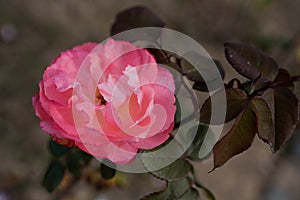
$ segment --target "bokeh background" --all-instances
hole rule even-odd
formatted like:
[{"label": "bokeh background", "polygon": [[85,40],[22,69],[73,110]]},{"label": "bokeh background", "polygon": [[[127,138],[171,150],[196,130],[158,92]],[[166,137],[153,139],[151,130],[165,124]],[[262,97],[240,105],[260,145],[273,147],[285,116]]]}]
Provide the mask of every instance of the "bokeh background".
[{"label": "bokeh background", "polygon": [[[101,0],[0,0],[0,157],[0,200],[33,200],[70,199],[75,200],[138,199],[149,192],[157,190],[161,187],[161,183],[146,175],[127,174],[128,181],[126,185],[120,188],[96,190],[82,181],[64,195],[49,194],[41,187],[41,181],[50,157],[47,148],[48,135],[42,132],[39,126],[39,120],[35,117],[31,103],[31,98],[38,89],[37,84],[42,75],[43,71],[51,61],[55,57],[62,51],[87,41],[101,41],[109,36],[110,27],[114,20],[115,15],[122,10],[135,5],[144,5],[150,8],[167,23],[167,27],[183,32],[198,41],[212,56],[221,60],[227,71],[227,80],[236,75],[226,62],[223,53],[223,42],[228,41],[239,41],[253,44],[270,53],[277,60],[281,67],[289,69],[295,74],[300,73],[300,0],[225,0],[221,1],[213,0],[208,1],[200,0],[154,0],[150,1],[126,0]],[[233,200],[237,199],[250,200],[300,200],[300,130],[292,139],[287,148],[275,155],[271,154],[267,146],[256,140],[250,150],[228,162],[225,166],[212,173],[208,173],[212,166],[211,160],[195,165],[198,174],[203,183],[215,194],[218,200]]]}]

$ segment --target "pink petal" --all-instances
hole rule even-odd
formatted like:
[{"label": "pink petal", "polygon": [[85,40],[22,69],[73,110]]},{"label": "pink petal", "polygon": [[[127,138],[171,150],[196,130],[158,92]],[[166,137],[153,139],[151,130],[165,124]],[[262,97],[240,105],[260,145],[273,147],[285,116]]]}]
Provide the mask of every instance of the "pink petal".
[{"label": "pink petal", "polygon": [[110,143],[104,146],[84,145],[80,143],[76,143],[77,146],[84,151],[99,158],[106,158],[117,164],[126,164],[130,162],[135,156],[138,150],[138,149],[128,144],[118,144]]}]

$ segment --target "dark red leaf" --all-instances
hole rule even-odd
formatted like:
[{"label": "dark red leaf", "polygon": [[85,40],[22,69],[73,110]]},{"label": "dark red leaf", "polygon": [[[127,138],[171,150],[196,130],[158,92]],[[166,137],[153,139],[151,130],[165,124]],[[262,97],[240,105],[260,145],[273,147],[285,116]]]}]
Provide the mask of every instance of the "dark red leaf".
[{"label": "dark red leaf", "polygon": [[[283,87],[279,87],[281,88],[270,89],[265,92],[262,97],[265,101],[271,113],[273,124],[273,128],[270,128],[269,133],[264,134],[259,136],[270,145],[273,152],[275,152],[282,148],[291,137],[293,134],[296,127],[299,115],[298,112],[298,100],[294,93],[290,89]],[[260,112],[261,118],[265,118],[261,115],[265,115],[267,114],[262,112],[270,112],[261,110]],[[264,120],[265,123],[259,122],[259,126],[268,126]]]},{"label": "dark red leaf", "polygon": [[298,112],[298,100],[294,93],[290,90],[287,88],[276,88],[275,90],[274,88],[275,114],[275,143],[273,151],[275,152],[285,145],[288,140],[290,139],[294,132],[297,124],[299,115]]},{"label": "dark red leaf", "polygon": [[[226,123],[236,118],[246,105],[247,105],[248,101],[247,96],[245,92],[239,89],[231,88],[229,88],[225,90],[227,102],[216,102],[216,104],[227,104],[225,121],[219,117],[217,116],[212,119],[211,118],[211,108],[212,104],[211,102],[211,98],[208,98],[203,105],[200,112],[200,120],[202,123],[215,125],[222,124]],[[220,92],[220,91],[213,95],[214,101],[217,101],[223,99],[218,96],[223,95],[223,92]]]},{"label": "dark red leaf", "polygon": [[233,67],[237,72],[249,79],[254,80],[260,76],[259,81],[273,81],[277,74],[278,70],[278,66],[275,60],[261,50],[256,48],[252,46],[247,45],[238,43],[225,43],[225,55],[228,61]]},{"label": "dark red leaf", "polygon": [[258,132],[258,136],[265,142],[272,146],[275,144],[275,130],[274,123],[273,119],[272,112],[267,103],[264,99],[260,98],[254,98],[256,99],[252,99],[251,102],[252,109],[255,113],[257,121]]},{"label": "dark red leaf", "polygon": [[294,87],[294,84],[291,80],[290,82],[291,77],[289,72],[287,70],[280,68],[276,77],[274,81],[274,83],[276,83],[277,88],[278,86],[283,87]]},{"label": "dark red leaf", "polygon": [[246,150],[250,147],[257,131],[256,118],[255,114],[250,108],[246,108],[240,114],[228,134],[224,136],[221,140],[217,142],[213,149],[214,157],[214,166],[213,170],[223,165],[230,159],[234,156],[241,153]]},{"label": "dark red leaf", "polygon": [[[118,14],[114,23],[112,26],[111,31],[111,35],[114,35],[124,31],[136,28],[145,27],[164,27],[165,23],[155,14],[149,9],[143,6],[136,6],[123,11]],[[160,32],[158,32],[151,36],[155,38],[159,36]]]}]

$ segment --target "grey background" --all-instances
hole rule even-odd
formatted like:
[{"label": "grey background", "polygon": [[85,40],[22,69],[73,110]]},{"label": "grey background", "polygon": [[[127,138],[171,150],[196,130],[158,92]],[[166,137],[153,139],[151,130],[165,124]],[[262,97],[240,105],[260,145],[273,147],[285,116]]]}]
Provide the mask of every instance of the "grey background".
[{"label": "grey background", "polygon": [[[100,41],[109,36],[109,30],[116,14],[123,9],[136,5],[145,5],[152,9],[168,23],[167,27],[180,31],[197,40],[214,57],[220,59],[228,71],[227,80],[236,75],[234,71],[230,69],[223,56],[223,41],[242,41],[263,47],[276,58],[281,67],[288,68],[295,73],[300,72],[300,36],[299,31],[300,1],[294,0],[281,1],[277,0],[245,0],[241,1],[229,0],[220,1],[214,0],[209,1],[199,0],[176,0],[128,1],[120,0],[116,1],[84,0],[0,0],[0,136],[0,200],[16,199],[20,200],[25,199],[39,200],[58,199],[54,194],[50,195],[40,185],[49,157],[46,146],[49,137],[39,129],[39,121],[34,115],[31,103],[31,98],[37,90],[37,84],[41,77],[44,70],[51,61],[55,57],[62,51],[87,41]],[[295,200],[299,198],[300,174],[300,155],[298,137],[293,138],[295,145],[289,144],[290,153],[271,155],[267,146],[257,140],[249,151],[232,160],[223,167],[210,174],[206,173],[211,169],[211,161],[195,165],[200,178],[216,195],[217,199],[228,200],[241,199],[245,200],[264,199],[275,199]],[[89,187],[83,182],[76,186],[62,199],[120,199],[137,199],[150,192],[158,189],[162,186],[160,182],[153,179],[147,175],[127,175],[129,179],[128,185],[120,189],[97,191]]]}]

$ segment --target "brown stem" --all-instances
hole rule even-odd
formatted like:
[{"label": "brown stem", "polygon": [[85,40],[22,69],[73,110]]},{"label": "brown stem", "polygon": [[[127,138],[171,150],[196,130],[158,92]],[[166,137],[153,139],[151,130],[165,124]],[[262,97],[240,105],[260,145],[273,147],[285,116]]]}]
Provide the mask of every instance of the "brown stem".
[{"label": "brown stem", "polygon": [[295,75],[297,76],[292,76],[291,79],[291,81],[295,82],[300,81],[300,75]]},{"label": "brown stem", "polygon": [[300,81],[300,75],[295,75],[297,76],[293,76],[289,79],[291,80],[276,82],[275,82],[271,84],[257,90],[253,92],[250,96],[253,96],[251,97],[255,96],[260,93],[265,91],[270,88],[274,88],[279,87],[283,85],[287,85],[286,84],[295,82]]}]

